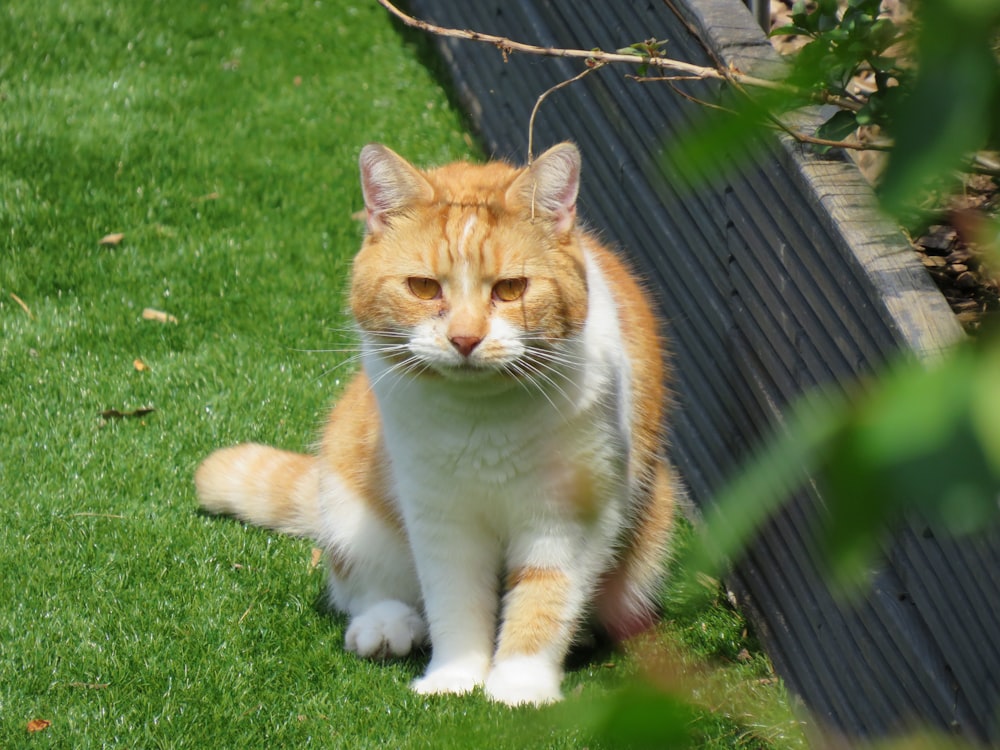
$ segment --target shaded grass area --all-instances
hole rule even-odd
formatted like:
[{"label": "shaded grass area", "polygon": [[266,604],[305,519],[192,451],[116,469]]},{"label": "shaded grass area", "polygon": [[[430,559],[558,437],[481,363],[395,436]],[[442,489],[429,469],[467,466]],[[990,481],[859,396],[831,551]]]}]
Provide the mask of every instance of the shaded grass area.
[{"label": "shaded grass area", "polygon": [[[351,255],[359,243],[356,153],[368,141],[384,141],[420,164],[472,155],[463,122],[421,60],[426,52],[401,39],[375,3],[319,2],[300,6],[263,0],[236,3],[13,0],[0,8],[0,254],[0,725],[0,746],[89,747],[576,747],[585,744],[582,726],[490,705],[479,696],[430,701],[406,688],[424,664],[422,657],[386,664],[365,663],[342,652],[344,620],[321,610],[322,572],[311,567],[311,544],[197,513],[191,478],[196,463],[215,447],[249,439],[306,450],[345,376],[343,290]],[[728,665],[727,690],[760,684],[769,674],[765,658],[736,659],[746,643],[741,620],[723,606],[665,624],[662,636]],[[615,655],[583,666],[567,678],[567,694],[602,695],[639,669],[634,658]],[[705,709],[694,727],[706,746],[764,746],[775,738],[749,731],[747,718]],[[103,419],[105,409],[128,413],[140,407],[155,409],[144,416]],[[145,320],[145,307],[167,312],[177,323]],[[31,735],[26,724],[37,717],[53,723]],[[112,232],[125,235],[116,245],[99,243]],[[781,711],[781,686],[767,688]]]}]

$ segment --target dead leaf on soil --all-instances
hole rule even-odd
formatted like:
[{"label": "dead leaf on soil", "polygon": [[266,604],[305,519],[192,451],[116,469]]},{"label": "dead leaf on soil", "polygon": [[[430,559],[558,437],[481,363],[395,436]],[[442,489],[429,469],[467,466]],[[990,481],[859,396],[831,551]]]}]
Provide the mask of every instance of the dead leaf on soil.
[{"label": "dead leaf on soil", "polygon": [[30,733],[34,733],[42,731],[50,727],[52,722],[46,719],[36,719],[38,718],[30,720],[27,724],[27,731]]},{"label": "dead leaf on soil", "polygon": [[132,411],[124,412],[117,409],[108,409],[101,412],[100,415],[104,420],[113,419],[134,418],[141,417],[156,411],[154,407],[142,407]]},{"label": "dead leaf on soil", "polygon": [[140,359],[136,358],[133,363],[134,369],[139,372],[146,372],[152,369],[144,362]]},{"label": "dead leaf on soil", "polygon": [[111,233],[106,235],[99,240],[99,244],[105,246],[116,246],[121,243],[125,236],[123,233]]},{"label": "dead leaf on soil", "polygon": [[156,310],[152,308],[145,308],[142,312],[142,319],[163,323],[167,323],[178,324],[178,319],[174,316],[162,311]]}]

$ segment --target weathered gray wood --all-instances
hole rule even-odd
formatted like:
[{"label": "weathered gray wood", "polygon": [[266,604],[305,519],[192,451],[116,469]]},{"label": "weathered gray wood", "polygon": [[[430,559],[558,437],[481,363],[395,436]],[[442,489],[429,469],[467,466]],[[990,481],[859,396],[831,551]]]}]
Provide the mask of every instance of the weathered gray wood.
[{"label": "weathered gray wood", "polygon": [[[877,214],[870,189],[850,163],[816,156],[783,137],[764,142],[760,155],[709,187],[684,189],[674,166],[660,158],[661,149],[705,113],[661,86],[627,82],[622,70],[605,69],[547,99],[536,124],[535,152],[562,139],[576,140],[585,156],[580,215],[627,252],[657,295],[672,343],[680,408],[671,418],[672,452],[697,504],[705,507],[760,437],[780,422],[788,402],[813,385],[848,382],[903,353],[931,361],[962,335],[958,324],[898,230]],[[1000,616],[1000,538],[982,537],[959,544],[939,539],[917,522],[898,532],[867,596],[847,607],[825,588],[816,553],[824,511],[821,500],[808,490],[794,497],[734,568],[731,581],[778,670],[822,722],[852,734],[873,735],[924,722],[976,739],[1000,742],[1000,644],[995,635]],[[444,25],[481,30],[547,46],[614,49],[650,37],[667,40],[668,55],[706,65],[711,57],[690,28],[723,60],[758,75],[781,67],[765,38],[738,0],[676,0],[682,20],[662,2],[610,3],[575,0],[411,0],[414,12]],[[526,153],[528,116],[538,94],[580,71],[579,62],[512,55],[507,61],[493,48],[451,39],[440,44],[459,94],[490,153],[523,162]],[[716,82],[687,83],[688,90],[708,100],[720,96]]]}]

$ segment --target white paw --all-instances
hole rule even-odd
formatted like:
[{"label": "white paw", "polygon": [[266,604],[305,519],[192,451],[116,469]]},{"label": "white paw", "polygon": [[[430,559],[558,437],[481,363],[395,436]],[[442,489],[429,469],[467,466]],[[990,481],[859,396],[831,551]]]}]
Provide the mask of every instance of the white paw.
[{"label": "white paw", "polygon": [[490,672],[485,684],[485,692],[491,700],[512,706],[525,705],[537,706],[562,700],[560,688],[562,674],[560,669],[552,664],[550,660],[539,656],[518,656],[499,661]]},{"label": "white paw", "polygon": [[415,645],[421,645],[427,641],[427,627],[419,613],[410,606],[399,601],[387,600],[378,603],[352,619],[345,637],[345,648],[361,657],[379,659],[404,656],[408,654]]},{"label": "white paw", "polygon": [[477,686],[482,685],[486,674],[488,663],[488,659],[473,659],[449,662],[442,665],[436,666],[433,659],[424,676],[413,681],[411,688],[417,693],[426,695],[433,694],[465,694],[473,691]]}]

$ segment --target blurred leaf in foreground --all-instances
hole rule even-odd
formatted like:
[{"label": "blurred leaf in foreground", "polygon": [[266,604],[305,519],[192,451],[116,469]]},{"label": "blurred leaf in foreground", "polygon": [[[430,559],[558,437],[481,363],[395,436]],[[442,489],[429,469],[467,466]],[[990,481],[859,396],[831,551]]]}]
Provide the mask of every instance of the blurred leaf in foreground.
[{"label": "blurred leaf in foreground", "polygon": [[573,702],[562,709],[562,718],[567,724],[583,728],[585,735],[601,744],[614,748],[628,748],[632,750],[695,747],[694,738],[690,729],[697,715],[692,705],[678,695],[664,691],[644,682],[635,682],[609,695],[596,700]]},{"label": "blurred leaf in foreground", "polygon": [[909,92],[901,98],[891,114],[892,132],[895,144],[880,190],[883,205],[898,216],[914,205],[929,184],[948,176],[951,170],[959,168],[971,153],[987,145],[991,137],[1000,138],[1000,68],[994,47],[1000,23],[1000,4],[994,0],[934,0],[919,4],[917,33],[914,44],[916,74]]},{"label": "blurred leaf in foreground", "polygon": [[1000,520],[1000,337],[983,332],[978,340],[959,347],[932,367],[909,361],[891,368],[853,398],[822,393],[798,403],[783,429],[718,497],[687,560],[690,576],[702,571],[715,575],[749,543],[762,523],[809,476],[817,476],[824,503],[825,559],[836,582],[844,585],[857,583],[877,553],[883,536],[903,515],[914,514],[945,531],[962,535]]}]

